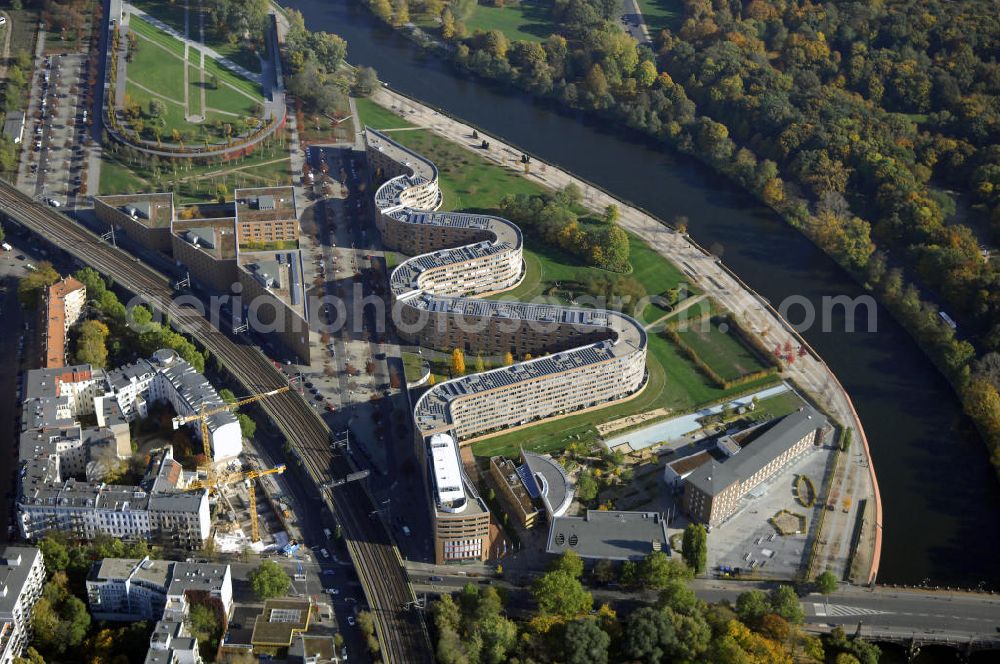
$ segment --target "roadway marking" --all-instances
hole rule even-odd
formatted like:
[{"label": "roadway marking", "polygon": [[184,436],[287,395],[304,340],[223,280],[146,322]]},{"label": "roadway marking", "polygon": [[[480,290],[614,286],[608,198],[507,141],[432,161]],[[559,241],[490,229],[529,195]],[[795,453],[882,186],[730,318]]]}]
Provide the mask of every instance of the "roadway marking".
[{"label": "roadway marking", "polygon": [[879,615],[889,613],[886,611],[835,604],[813,603],[814,616],[819,617],[845,617],[869,615]]}]

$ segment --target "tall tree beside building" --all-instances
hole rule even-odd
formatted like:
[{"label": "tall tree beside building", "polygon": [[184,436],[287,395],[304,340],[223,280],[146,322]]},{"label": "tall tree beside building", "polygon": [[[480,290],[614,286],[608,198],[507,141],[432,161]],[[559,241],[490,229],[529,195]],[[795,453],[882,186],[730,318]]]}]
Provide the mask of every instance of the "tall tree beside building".
[{"label": "tall tree beside building", "polygon": [[291,582],[286,572],[276,563],[270,560],[264,560],[249,576],[251,587],[256,595],[262,600],[285,595],[290,587]]},{"label": "tall tree beside building", "polygon": [[466,371],[465,356],[463,350],[459,348],[455,348],[452,353],[451,364],[451,369],[453,376],[464,376]]},{"label": "tall tree beside building", "polygon": [[688,566],[692,568],[696,574],[702,574],[705,570],[707,562],[707,533],[703,525],[692,523],[685,528],[683,536],[683,547],[682,554],[684,559]]},{"label": "tall tree beside building", "polygon": [[18,286],[18,298],[24,309],[35,310],[40,305],[42,291],[59,280],[59,275],[50,262],[42,261],[37,265],[35,270],[31,271],[22,278]]}]

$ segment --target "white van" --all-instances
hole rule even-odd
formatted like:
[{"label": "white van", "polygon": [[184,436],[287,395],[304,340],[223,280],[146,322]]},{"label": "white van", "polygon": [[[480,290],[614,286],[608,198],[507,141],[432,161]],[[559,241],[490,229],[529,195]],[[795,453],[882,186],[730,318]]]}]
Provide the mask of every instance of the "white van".
[{"label": "white van", "polygon": [[3,242],[1,246],[2,246],[3,250],[8,252],[12,250],[12,246],[6,242]]}]

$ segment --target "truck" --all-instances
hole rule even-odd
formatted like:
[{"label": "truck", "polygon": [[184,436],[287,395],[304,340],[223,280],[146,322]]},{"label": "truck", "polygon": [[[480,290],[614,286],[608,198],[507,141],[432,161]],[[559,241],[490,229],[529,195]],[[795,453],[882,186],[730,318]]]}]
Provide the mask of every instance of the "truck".
[{"label": "truck", "polygon": [[290,540],[281,550],[282,554],[286,556],[290,557],[297,551],[302,547],[296,540]]}]

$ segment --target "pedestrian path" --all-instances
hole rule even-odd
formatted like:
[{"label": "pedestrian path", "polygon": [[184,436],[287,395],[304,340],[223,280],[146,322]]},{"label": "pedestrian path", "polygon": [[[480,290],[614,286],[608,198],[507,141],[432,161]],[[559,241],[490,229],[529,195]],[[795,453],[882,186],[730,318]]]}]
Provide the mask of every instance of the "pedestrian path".
[{"label": "pedestrian path", "polygon": [[140,9],[129,3],[123,3],[123,9],[126,14],[134,14],[180,41],[189,47],[211,58],[221,65],[240,76],[262,86],[262,75],[253,73],[219,53],[214,49],[204,44],[191,39],[179,33],[175,29]]}]

